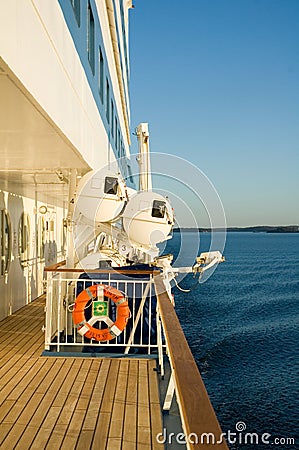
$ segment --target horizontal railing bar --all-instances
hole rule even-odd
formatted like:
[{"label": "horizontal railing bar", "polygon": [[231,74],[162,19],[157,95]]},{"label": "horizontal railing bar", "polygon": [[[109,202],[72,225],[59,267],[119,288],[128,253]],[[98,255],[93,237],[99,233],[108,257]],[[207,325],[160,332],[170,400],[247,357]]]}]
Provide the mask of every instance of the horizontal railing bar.
[{"label": "horizontal railing bar", "polygon": [[130,275],[130,274],[134,275],[138,274],[142,275],[151,274],[155,275],[160,273],[160,271],[153,267],[152,269],[141,270],[131,269],[127,270],[115,268],[107,269],[94,269],[72,268],[62,268],[60,267],[65,266],[66,262],[65,260],[50,266],[45,267],[44,271],[49,272],[72,273],[102,273],[107,274],[116,272],[120,274],[126,275]]},{"label": "horizontal railing bar", "polygon": [[176,394],[179,406],[183,426],[186,437],[192,436],[187,445],[189,449],[206,448],[210,448],[206,441],[202,442],[202,439],[207,439],[207,433],[213,435],[218,449],[223,449],[228,450],[227,444],[222,438],[222,432],[202,379],[199,371],[173,306],[164,285],[162,275],[154,276],[155,288],[162,322],[175,383]]},{"label": "horizontal railing bar", "polygon": [[[102,348],[113,347],[127,347],[127,343],[109,343],[109,345],[105,344],[100,344],[95,341],[93,342],[84,343],[78,342],[65,342],[61,340],[59,342],[49,341],[48,344],[54,347],[58,345],[62,347],[67,346],[85,346],[89,347],[90,346]],[[151,347],[149,348],[157,349],[157,344],[142,344],[134,343],[129,345],[131,346],[129,347],[136,348],[134,347],[146,348]],[[166,344],[162,344],[162,348],[166,348]]]}]

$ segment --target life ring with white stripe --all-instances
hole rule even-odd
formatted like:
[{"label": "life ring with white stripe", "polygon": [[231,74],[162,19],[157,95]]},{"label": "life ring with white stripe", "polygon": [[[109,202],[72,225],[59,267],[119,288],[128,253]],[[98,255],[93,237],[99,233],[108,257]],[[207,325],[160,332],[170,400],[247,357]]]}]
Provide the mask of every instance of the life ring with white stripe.
[{"label": "life ring with white stripe", "polygon": [[[82,336],[99,341],[108,341],[115,338],[120,335],[126,326],[130,316],[130,312],[128,302],[124,294],[112,286],[100,284],[95,284],[84,290],[77,296],[72,313],[73,321],[75,325],[78,325],[78,331]],[[108,304],[104,301],[104,297],[108,297],[113,301],[117,308],[116,319],[114,323],[108,316]],[[85,317],[85,310],[87,305],[90,300],[92,301],[92,317],[87,321]],[[102,321],[106,323],[108,328],[98,329],[92,326],[98,321]]]}]

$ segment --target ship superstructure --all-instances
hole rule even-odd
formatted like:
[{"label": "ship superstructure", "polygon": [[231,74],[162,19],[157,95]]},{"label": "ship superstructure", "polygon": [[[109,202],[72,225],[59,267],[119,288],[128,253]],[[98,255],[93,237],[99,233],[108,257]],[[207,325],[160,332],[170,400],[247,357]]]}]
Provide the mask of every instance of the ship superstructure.
[{"label": "ship superstructure", "polygon": [[59,1],[39,1],[18,0],[8,2],[0,1],[0,168],[0,203],[2,224],[0,289],[3,300],[0,306],[0,318],[3,318],[43,292],[43,267],[62,259],[65,252],[70,184],[91,170],[109,166],[114,161],[119,160],[118,170],[126,180],[127,186],[134,186],[130,165],[130,114],[128,89],[129,75],[128,39],[128,13],[131,3],[126,1],[63,0]]}]

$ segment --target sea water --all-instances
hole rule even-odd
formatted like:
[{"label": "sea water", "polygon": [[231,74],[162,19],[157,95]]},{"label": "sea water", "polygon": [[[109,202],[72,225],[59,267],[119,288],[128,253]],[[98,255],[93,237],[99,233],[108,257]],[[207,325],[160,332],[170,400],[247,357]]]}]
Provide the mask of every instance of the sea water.
[{"label": "sea water", "polygon": [[[228,233],[224,252],[226,259],[206,282],[200,284],[189,293],[184,293],[174,287],[176,310],[191,349],[199,368],[223,432],[230,433],[229,448],[243,450],[269,448],[282,449],[286,448],[299,449],[298,430],[298,351],[299,335],[298,331],[299,317],[298,312],[299,290],[299,234],[241,233]],[[199,236],[193,232],[185,232],[183,238],[176,232],[163,253],[172,252],[176,258],[180,250],[179,263],[190,264],[190,256],[194,251]],[[200,251],[208,250],[211,236],[208,232],[200,235]],[[194,285],[194,279],[190,275],[179,282],[184,289]]]}]

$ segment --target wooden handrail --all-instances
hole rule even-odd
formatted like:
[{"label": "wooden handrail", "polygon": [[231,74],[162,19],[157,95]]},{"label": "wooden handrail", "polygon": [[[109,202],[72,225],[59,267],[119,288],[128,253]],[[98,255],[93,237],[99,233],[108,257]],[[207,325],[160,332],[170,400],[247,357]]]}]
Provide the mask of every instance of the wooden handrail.
[{"label": "wooden handrail", "polygon": [[[228,446],[222,436],[222,432],[199,371],[184,334],[170,298],[166,291],[164,283],[161,275],[156,275],[154,279],[155,286],[162,323],[169,353],[169,356],[174,378],[177,398],[180,410],[183,427],[186,436],[186,440],[190,435],[190,441],[187,445],[189,449],[222,449],[228,450]],[[211,442],[214,438],[214,444]]]},{"label": "wooden handrail", "polygon": [[62,261],[57,263],[50,266],[45,267],[44,270],[47,271],[57,271],[59,268],[60,267],[64,266],[66,264],[66,260],[64,260]]},{"label": "wooden handrail", "polygon": [[66,265],[66,260],[60,262],[50,266],[45,267],[45,272],[75,273],[83,273],[108,274],[117,272],[119,274],[128,275],[126,276],[133,275],[149,275],[147,274],[157,275],[161,272],[155,268],[142,270],[132,269],[127,270],[123,269],[114,268],[96,269],[71,268],[62,267]]}]

